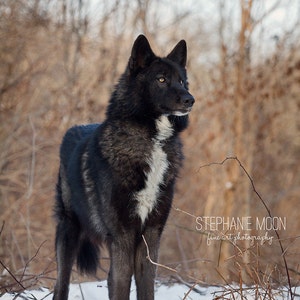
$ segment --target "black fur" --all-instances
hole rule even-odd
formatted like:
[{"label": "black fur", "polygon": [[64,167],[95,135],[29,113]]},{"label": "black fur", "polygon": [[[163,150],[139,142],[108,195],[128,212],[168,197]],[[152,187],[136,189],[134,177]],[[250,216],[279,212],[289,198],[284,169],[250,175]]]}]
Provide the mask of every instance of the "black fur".
[{"label": "black fur", "polygon": [[106,114],[106,120],[101,124],[92,124],[84,126],[76,126],[68,130],[63,140],[60,151],[61,160],[57,188],[57,195],[55,213],[57,218],[56,245],[58,276],[54,293],[54,300],[67,299],[71,269],[76,260],[80,271],[91,274],[96,272],[99,258],[99,246],[105,243],[109,249],[111,260],[108,282],[110,299],[129,300],[131,277],[135,276],[137,288],[137,299],[142,300],[154,299],[155,266],[148,261],[146,247],[141,235],[146,239],[152,260],[157,261],[160,237],[169,213],[173,196],[175,182],[183,157],[179,133],[188,126],[188,115],[195,100],[188,91],[185,66],[186,62],[186,42],[180,41],[170,54],[164,58],[157,57],[152,51],[146,38],[141,34],[134,43],[128,65],[113,93]]}]

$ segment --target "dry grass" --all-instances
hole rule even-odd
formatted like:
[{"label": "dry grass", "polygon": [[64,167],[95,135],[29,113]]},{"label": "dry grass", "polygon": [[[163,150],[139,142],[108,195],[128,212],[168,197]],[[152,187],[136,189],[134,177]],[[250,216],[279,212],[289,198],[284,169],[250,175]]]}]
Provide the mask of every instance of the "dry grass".
[{"label": "dry grass", "polygon": [[[255,64],[247,63],[237,72],[238,54],[212,67],[198,62],[199,50],[193,34],[185,30],[183,18],[177,25],[183,24],[182,32],[170,29],[162,30],[160,38],[166,42],[159,44],[153,30],[148,32],[158,53],[165,53],[164,44],[171,45],[184,36],[188,42],[190,58],[188,69],[190,76],[190,89],[197,101],[191,116],[190,128],[183,134],[186,159],[178,184],[172,211],[162,240],[160,263],[176,270],[176,279],[203,283],[229,284],[233,282],[252,284],[254,293],[260,286],[268,296],[276,286],[299,284],[299,243],[300,221],[297,209],[300,195],[298,163],[300,156],[299,114],[300,104],[300,69],[299,44],[289,45],[283,41],[268,59]],[[86,24],[75,18],[72,26],[46,14],[33,14],[26,1],[20,0],[4,4],[12,10],[0,10],[0,118],[1,122],[0,133],[0,263],[0,285],[2,291],[19,290],[29,287],[44,285],[52,287],[56,273],[54,246],[54,222],[52,216],[58,159],[59,144],[66,129],[75,124],[102,121],[110,92],[126,63],[132,42],[139,28],[131,31],[108,34],[108,29],[114,28],[112,23],[119,15],[117,6],[103,21],[97,39],[93,39],[83,30],[75,30]],[[272,245],[256,243],[250,245],[242,241],[236,244],[225,241],[215,242],[207,246],[207,232],[197,231],[195,218],[199,216],[243,217],[248,215],[260,218],[266,217],[270,212],[272,216],[287,217],[287,230],[268,232],[274,238]],[[223,298],[243,291],[244,286],[239,290],[224,290]],[[164,269],[159,269],[159,277],[175,275]],[[104,251],[102,262],[103,268],[107,269],[108,261]],[[236,109],[236,99],[242,96],[241,110]],[[74,269],[73,280],[83,280]],[[239,72],[244,73],[242,83],[236,79]],[[105,271],[99,270],[98,278],[106,277]],[[227,157],[238,157],[241,165],[234,159],[223,160]],[[143,19],[136,23],[145,25],[143,15],[136,15]],[[264,234],[253,230],[252,235]],[[236,120],[241,127],[238,132]]]}]

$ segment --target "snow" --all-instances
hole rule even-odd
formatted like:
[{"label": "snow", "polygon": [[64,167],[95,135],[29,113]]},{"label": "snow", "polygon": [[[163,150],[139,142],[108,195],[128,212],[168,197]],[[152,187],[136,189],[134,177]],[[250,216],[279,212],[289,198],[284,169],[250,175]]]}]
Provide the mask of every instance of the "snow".
[{"label": "snow", "polygon": [[[257,293],[261,293],[260,296],[266,296],[266,291],[260,290],[256,287],[243,287],[242,292],[238,286],[214,286],[206,287],[196,286],[197,291],[190,291],[190,288],[181,284],[175,284],[169,286],[157,283],[155,297],[156,300],[163,300],[167,299],[174,300],[180,300],[184,299],[189,300],[226,299],[245,299],[250,300],[259,299]],[[106,281],[99,282],[89,282],[77,284],[70,284],[69,299],[72,300],[83,300],[87,299],[92,300],[109,300],[108,296],[107,283]],[[45,288],[40,288],[42,289],[31,291],[25,291],[18,295],[17,294],[7,293],[0,297],[1,300],[52,300],[53,295],[52,292]],[[280,300],[281,299],[289,299],[286,287],[279,290],[272,290],[272,299]],[[136,289],[134,284],[132,285],[130,300],[136,300]],[[296,288],[293,288],[293,294],[300,295],[300,287]],[[300,298],[299,296],[295,296],[295,300]]]},{"label": "snow", "polygon": [[[107,281],[103,281],[101,282],[89,282],[78,284],[70,284],[69,297],[70,300],[81,300],[83,299],[96,300],[100,299],[105,300],[109,300],[108,296]],[[189,287],[179,284],[175,284],[171,286],[163,285],[156,285],[155,299],[168,299],[177,300],[183,299],[189,291]],[[39,290],[29,291],[24,292],[15,298],[16,294],[6,294],[0,297],[1,300],[25,299],[36,300],[52,300],[53,294],[47,289],[43,288]],[[131,300],[136,300],[136,289],[134,284],[132,284],[131,292],[130,297]],[[199,294],[191,291],[186,299],[199,299]],[[199,288],[203,293],[207,294],[207,298],[205,297],[200,299],[212,299],[212,296],[206,288]]]}]

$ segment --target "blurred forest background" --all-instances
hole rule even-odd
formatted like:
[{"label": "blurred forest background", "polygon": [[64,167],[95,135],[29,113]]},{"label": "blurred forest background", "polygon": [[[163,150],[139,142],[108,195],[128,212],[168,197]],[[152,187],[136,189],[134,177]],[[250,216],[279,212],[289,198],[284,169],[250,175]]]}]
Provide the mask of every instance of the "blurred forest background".
[{"label": "blurred forest background", "polygon": [[[0,286],[2,290],[16,290],[35,285],[53,287],[56,272],[54,241],[55,224],[52,210],[59,159],[58,155],[61,139],[66,129],[76,124],[102,121],[111,91],[126,66],[134,39],[141,33],[145,33],[157,55],[166,55],[180,39],[186,39],[188,47],[188,72],[191,92],[197,101],[190,116],[190,126],[183,136],[186,160],[178,182],[173,208],[161,242],[160,263],[177,270],[173,272],[158,268],[158,276],[163,280],[185,280],[210,284],[236,281],[268,286],[300,283],[300,219],[299,215],[300,179],[299,165],[300,151],[300,5],[298,0],[219,0],[213,1],[133,0],[0,0],[0,264]],[[226,241],[214,241],[207,246],[207,232],[196,230],[196,216],[244,217],[263,218],[270,215],[287,218],[286,228],[276,231],[268,230],[267,235],[275,237],[272,243],[241,241],[236,245]],[[108,262],[107,253],[103,251],[98,278],[105,278]],[[82,280],[74,269],[73,280]],[[253,228],[252,235],[265,235]]]}]

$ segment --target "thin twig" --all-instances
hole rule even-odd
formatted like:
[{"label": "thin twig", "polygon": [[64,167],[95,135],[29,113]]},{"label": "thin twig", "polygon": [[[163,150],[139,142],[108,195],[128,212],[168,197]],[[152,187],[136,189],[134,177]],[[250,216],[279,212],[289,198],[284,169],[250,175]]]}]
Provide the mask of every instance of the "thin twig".
[{"label": "thin twig", "polygon": [[2,224],[0,231],[0,237],[4,229],[5,223],[5,221],[3,221]]},{"label": "thin twig", "polygon": [[85,299],[81,285],[81,283],[79,283],[79,287],[81,295],[83,300],[85,300]]},{"label": "thin twig", "polygon": [[33,191],[34,181],[35,175],[36,155],[36,136],[37,136],[35,127],[31,116],[29,114],[29,120],[30,126],[32,130],[32,134],[31,155],[31,160],[29,168],[28,179],[28,189],[25,197],[26,199],[26,220],[25,224],[27,232],[27,246],[28,256],[31,257],[31,248],[29,242],[29,241],[33,241],[30,229],[31,226],[30,209],[29,201],[32,195]]},{"label": "thin twig", "polygon": [[32,142],[31,146],[32,148],[31,155],[31,159],[29,173],[29,179],[28,190],[26,195],[26,199],[28,199],[31,197],[33,190],[34,181],[35,173],[36,155],[36,134],[36,130],[33,122],[31,116],[29,116],[29,120],[30,126],[32,130]]},{"label": "thin twig", "polygon": [[184,300],[186,300],[188,296],[191,292],[193,289],[194,291],[194,289],[197,284],[197,282],[195,282],[189,289],[189,290],[185,295],[183,299]]},{"label": "thin twig", "polygon": [[180,282],[186,286],[190,289],[192,288],[194,292],[195,292],[201,295],[202,295],[206,294],[194,286],[198,285],[196,284],[202,283],[204,285],[208,285],[204,282],[200,282],[199,280],[193,281],[193,284],[191,284],[187,282],[178,274],[177,274],[173,277],[177,279],[176,280]]},{"label": "thin twig", "polygon": [[194,215],[179,208],[172,205],[172,208],[177,211],[181,212],[187,215],[196,219],[197,219],[197,216]]},{"label": "thin twig", "polygon": [[18,284],[22,287],[23,290],[25,290],[25,288],[22,284],[9,269],[5,266],[1,260],[0,259],[0,263],[2,266],[10,275],[17,283]]},{"label": "thin twig", "polygon": [[[147,255],[146,257],[150,262],[151,263],[156,266],[161,267],[168,270],[173,272],[177,274],[178,277],[180,277],[177,270],[169,267],[165,265],[163,265],[153,261],[150,256],[150,253],[148,245],[146,240],[143,234],[142,237],[146,247]],[[191,291],[192,290],[196,291],[196,292],[201,294],[201,290],[200,292],[197,288],[196,290],[195,287],[200,281],[191,276],[189,276],[187,277],[191,279],[195,282],[194,283],[192,286],[188,285],[189,289],[189,290],[184,299],[186,299],[186,298]]]},{"label": "thin twig", "polygon": [[143,234],[142,236],[143,240],[145,244],[147,253],[147,257],[146,257],[152,264],[157,266],[160,267],[161,267],[173,272],[178,273],[178,271],[177,270],[164,265],[158,263],[153,261],[150,256],[149,248],[146,240]]},{"label": "thin twig", "polygon": [[36,252],[26,263],[22,273],[20,281],[22,281],[24,277],[26,270],[31,261],[33,261],[38,254],[41,248],[46,242],[48,240],[46,240],[42,242],[38,248]]}]

